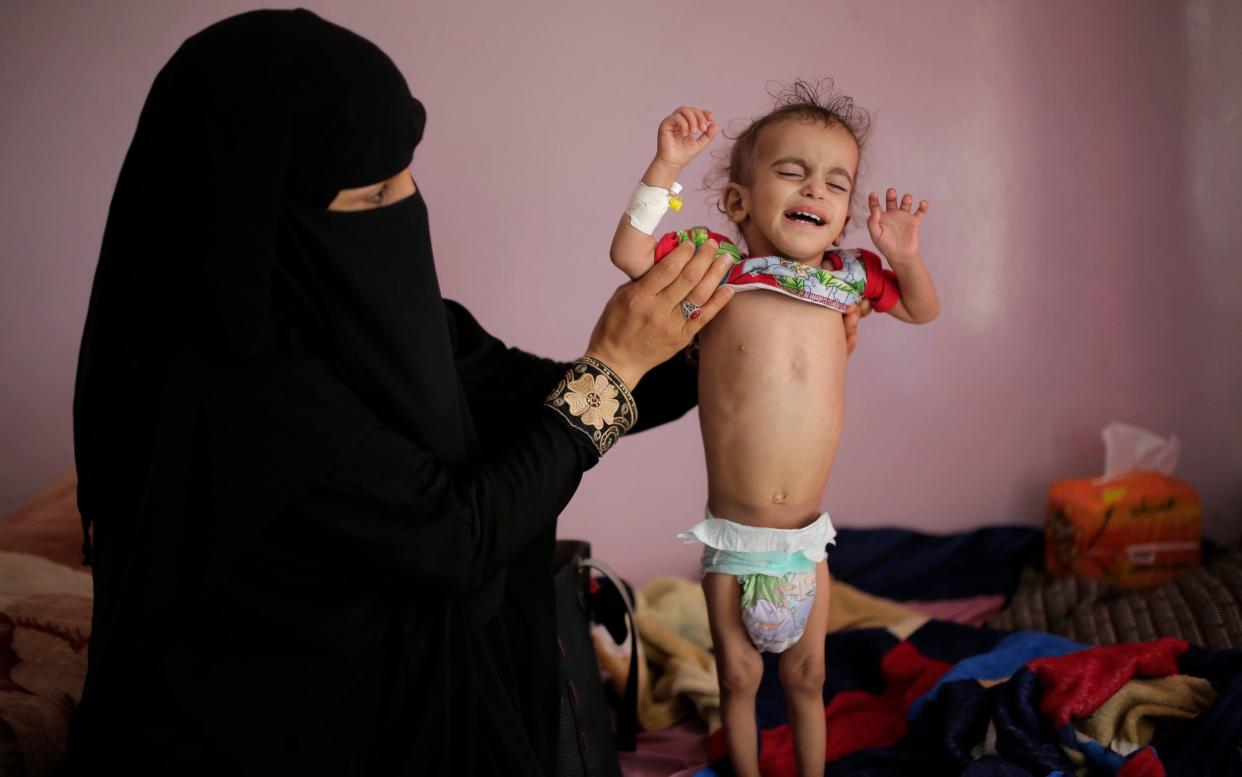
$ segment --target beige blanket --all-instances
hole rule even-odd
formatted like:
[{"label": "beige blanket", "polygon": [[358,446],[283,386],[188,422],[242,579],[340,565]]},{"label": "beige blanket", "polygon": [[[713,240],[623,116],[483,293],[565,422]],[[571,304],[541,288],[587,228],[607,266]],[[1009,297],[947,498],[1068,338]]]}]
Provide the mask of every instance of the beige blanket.
[{"label": "beige blanket", "polygon": [[[640,729],[648,731],[668,728],[694,714],[706,722],[712,732],[720,726],[719,706],[720,698],[704,594],[699,583],[672,577],[656,577],[637,594],[636,620],[640,638],[638,713]],[[855,628],[886,627],[902,638],[926,622],[928,617],[886,599],[872,596],[843,583],[831,582],[829,632]],[[597,658],[614,691],[620,696],[624,691],[629,663],[628,645],[616,646],[602,629],[594,631]]]}]

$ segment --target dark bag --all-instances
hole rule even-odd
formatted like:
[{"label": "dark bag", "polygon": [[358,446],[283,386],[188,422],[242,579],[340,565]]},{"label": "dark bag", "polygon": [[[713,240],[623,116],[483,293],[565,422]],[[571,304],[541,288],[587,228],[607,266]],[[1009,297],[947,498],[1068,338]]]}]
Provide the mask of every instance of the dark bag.
[{"label": "dark bag", "polygon": [[[633,609],[624,585],[609,568],[590,559],[590,546],[585,541],[557,540],[553,567],[557,624],[558,648],[560,652],[562,681],[556,777],[621,777],[616,750],[633,750],[636,742],[637,719],[638,648]],[[613,583],[612,589],[623,601],[632,638],[631,659],[625,694],[617,709],[615,739],[611,711],[590,636],[591,569],[598,570]]]}]

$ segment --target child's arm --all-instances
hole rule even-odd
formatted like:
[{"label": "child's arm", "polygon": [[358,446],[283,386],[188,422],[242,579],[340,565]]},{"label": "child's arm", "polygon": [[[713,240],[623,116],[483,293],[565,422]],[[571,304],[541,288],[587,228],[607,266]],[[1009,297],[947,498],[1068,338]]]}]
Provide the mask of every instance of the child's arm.
[{"label": "child's arm", "polygon": [[[658,128],[657,153],[641,179],[647,186],[669,189],[686,165],[696,157],[717,134],[718,128],[711,112],[683,106],[664,119]],[[642,276],[653,264],[657,238],[634,227],[627,212],[622,214],[610,248],[611,261],[633,279]]]},{"label": "child's arm", "polygon": [[927,323],[939,314],[939,302],[934,286],[918,249],[918,230],[930,204],[921,200],[917,210],[913,210],[913,197],[909,194],[904,195],[898,208],[896,189],[889,188],[886,193],[886,208],[881,211],[878,193],[869,193],[870,215],[867,224],[874,244],[888,262],[898,279],[901,298],[888,312],[897,318],[908,323]]}]

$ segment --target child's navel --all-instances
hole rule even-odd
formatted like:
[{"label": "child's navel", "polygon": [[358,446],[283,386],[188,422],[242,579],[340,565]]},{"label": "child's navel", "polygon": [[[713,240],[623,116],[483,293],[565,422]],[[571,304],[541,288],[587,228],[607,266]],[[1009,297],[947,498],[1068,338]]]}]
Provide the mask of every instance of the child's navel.
[{"label": "child's navel", "polygon": [[777,491],[772,496],[772,502],[779,504],[784,502],[787,496],[782,492]]}]

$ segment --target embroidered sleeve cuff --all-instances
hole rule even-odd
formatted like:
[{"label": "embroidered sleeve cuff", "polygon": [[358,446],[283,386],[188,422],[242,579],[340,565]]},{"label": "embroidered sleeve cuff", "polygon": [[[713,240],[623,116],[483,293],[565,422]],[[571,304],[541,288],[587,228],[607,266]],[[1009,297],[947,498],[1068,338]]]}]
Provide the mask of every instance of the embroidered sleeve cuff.
[{"label": "embroidered sleeve cuff", "polygon": [[548,397],[545,404],[563,417],[573,428],[587,437],[601,456],[637,421],[637,407],[629,390],[608,366],[590,357],[584,356],[573,363],[563,378]]}]

